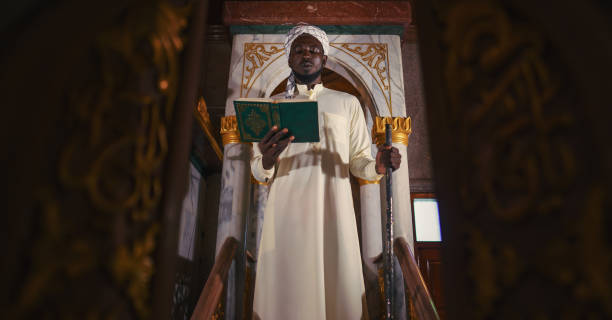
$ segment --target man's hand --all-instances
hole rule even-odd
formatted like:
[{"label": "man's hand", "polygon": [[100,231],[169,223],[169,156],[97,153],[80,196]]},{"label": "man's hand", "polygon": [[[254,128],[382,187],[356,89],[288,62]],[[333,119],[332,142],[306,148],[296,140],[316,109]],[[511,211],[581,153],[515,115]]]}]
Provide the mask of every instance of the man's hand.
[{"label": "man's hand", "polygon": [[384,146],[378,150],[376,157],[376,166],[375,166],[377,174],[385,174],[387,168],[392,168],[394,172],[399,168],[401,161],[401,155],[398,149],[394,147],[390,146]]},{"label": "man's hand", "polygon": [[281,130],[278,130],[277,126],[273,126],[269,132],[265,135],[258,145],[261,153],[262,153],[262,164],[264,169],[268,170],[272,168],[278,159],[278,157],[282,151],[286,149],[290,142],[296,138],[293,136],[282,138],[288,133],[288,129],[285,128]]}]

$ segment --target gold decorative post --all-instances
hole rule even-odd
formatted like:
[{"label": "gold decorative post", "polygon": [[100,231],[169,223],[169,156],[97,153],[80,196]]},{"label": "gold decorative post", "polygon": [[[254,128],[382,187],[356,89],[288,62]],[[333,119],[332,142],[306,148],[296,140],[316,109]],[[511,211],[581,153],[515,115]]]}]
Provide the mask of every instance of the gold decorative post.
[{"label": "gold decorative post", "polygon": [[373,142],[378,146],[384,145],[385,139],[385,124],[392,124],[392,143],[400,143],[408,147],[409,137],[412,131],[411,126],[411,118],[409,117],[405,118],[401,117],[376,117],[375,122],[372,128],[372,132]]},{"label": "gold decorative post", "polygon": [[221,118],[221,125],[220,132],[222,136],[222,142],[224,146],[228,144],[235,143],[241,143],[239,132],[237,128],[237,122],[235,114],[234,116],[227,116]]}]

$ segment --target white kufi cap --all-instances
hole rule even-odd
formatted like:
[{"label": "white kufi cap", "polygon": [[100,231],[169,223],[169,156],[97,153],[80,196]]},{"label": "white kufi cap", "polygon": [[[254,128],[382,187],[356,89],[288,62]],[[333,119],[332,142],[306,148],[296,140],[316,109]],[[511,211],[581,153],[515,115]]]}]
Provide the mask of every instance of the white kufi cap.
[{"label": "white kufi cap", "polygon": [[[315,26],[306,24],[302,22],[290,30],[287,33],[284,45],[285,53],[288,62],[292,44],[299,36],[303,34],[307,34],[311,35],[317,39],[321,44],[323,48],[323,53],[326,57],[329,53],[329,41],[325,31]],[[295,77],[292,71],[289,77],[287,82],[286,89],[285,98],[289,99],[293,98],[293,95],[296,87],[295,82]]]},{"label": "white kufi cap", "polygon": [[317,39],[321,43],[323,50],[324,55],[328,55],[329,51],[329,41],[325,31],[315,26],[306,24],[299,24],[287,32],[285,43],[284,46],[286,55],[288,59],[293,41],[303,34],[307,34],[311,35]]}]

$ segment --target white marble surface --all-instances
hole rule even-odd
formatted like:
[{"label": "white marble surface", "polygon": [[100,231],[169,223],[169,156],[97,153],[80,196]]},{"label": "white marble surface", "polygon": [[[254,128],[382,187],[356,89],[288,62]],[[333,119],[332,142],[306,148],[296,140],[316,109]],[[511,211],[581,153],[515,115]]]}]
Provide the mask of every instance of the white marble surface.
[{"label": "white marble surface", "polygon": [[179,236],[178,252],[179,256],[189,260],[193,260],[196,227],[197,223],[197,214],[199,195],[200,191],[201,175],[191,162],[190,165],[188,187],[182,206]]},{"label": "white marble surface", "polygon": [[258,185],[253,185],[251,200],[252,198],[249,214],[247,221],[247,235],[246,244],[247,248],[256,260],[257,259],[263,224],[264,216],[264,212],[267,201],[269,190],[269,186],[256,184]]},{"label": "white marble surface", "polygon": [[393,204],[394,226],[394,236],[404,238],[408,243],[413,253],[414,251],[414,244],[412,211],[411,207],[408,157],[407,156],[407,147],[400,143],[393,143],[394,147],[398,148],[402,158],[400,168],[393,172]]},{"label": "white marble surface", "polygon": [[235,258],[229,271],[226,290],[225,319],[241,319],[241,309],[235,306],[242,306],[245,278],[245,268],[236,266],[245,266],[244,245],[244,233],[246,217],[249,208],[251,191],[249,159],[250,161],[251,145],[236,143],[224,145],[224,156],[222,174],[217,234],[216,255],[228,237],[236,238],[239,244]]},{"label": "white marble surface", "polygon": [[244,237],[244,228],[245,218],[244,214],[248,211],[250,200],[250,168],[249,163],[251,146],[246,144],[227,144],[224,148],[224,157],[222,173],[221,190],[218,221],[216,253],[218,253],[226,238],[231,237],[236,238],[241,244]]},{"label": "white marble surface", "polygon": [[[357,88],[363,87],[370,97],[379,116],[405,116],[405,103],[400,42],[399,36],[393,35],[329,35],[331,45],[328,60],[328,68],[343,76]],[[245,43],[258,43],[263,45],[265,49],[269,51],[273,48],[280,49],[284,40],[284,35],[249,35],[242,34],[234,36],[226,105],[226,115],[234,115],[233,100],[240,97],[267,97],[279,83],[285,79],[290,72],[284,50],[269,55],[259,54],[262,60],[256,59],[257,67],[246,87],[242,87],[249,73],[248,69],[254,64],[244,54]],[[361,56],[341,46],[346,43],[353,51],[358,47],[362,52],[366,52],[367,44],[379,44],[386,45],[387,51],[387,61],[382,58],[379,65],[380,69],[385,68],[381,75],[386,79],[381,79],[375,69],[369,66],[367,59],[374,53]],[[379,57],[375,56],[371,64],[375,64]]]},{"label": "white marble surface", "polygon": [[365,184],[360,187],[361,222],[362,242],[362,258],[367,268],[376,273],[378,268],[373,264],[374,259],[382,253],[382,241],[381,212],[380,189],[380,184]]}]

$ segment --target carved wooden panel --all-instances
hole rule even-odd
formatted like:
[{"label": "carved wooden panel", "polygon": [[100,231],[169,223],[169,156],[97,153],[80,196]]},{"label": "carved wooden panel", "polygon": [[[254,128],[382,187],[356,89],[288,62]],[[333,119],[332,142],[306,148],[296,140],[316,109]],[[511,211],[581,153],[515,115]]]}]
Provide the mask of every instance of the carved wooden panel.
[{"label": "carved wooden panel", "polygon": [[134,1],[114,1],[78,3],[62,1],[38,8],[37,13],[23,17],[28,24],[16,25],[13,30],[17,41],[2,54],[2,94],[12,109],[9,123],[2,125],[13,136],[5,151],[13,156],[2,167],[12,170],[6,179],[14,184],[7,205],[11,214],[2,226],[8,226],[2,246],[7,262],[3,264],[1,297],[3,302],[0,318],[13,319],[43,318],[56,319],[146,319],[169,316],[155,313],[155,297],[171,303],[170,289],[163,286],[163,265],[173,264],[158,258],[168,245],[176,254],[176,248],[164,240],[164,235],[171,234],[174,226],[165,221],[165,195],[172,192],[165,175],[170,169],[168,158],[176,148],[170,135],[177,123],[177,102],[186,29],[190,12],[187,6],[179,6],[160,0],[144,4]]},{"label": "carved wooden panel", "polygon": [[608,214],[612,205],[605,195],[612,192],[609,144],[610,126],[603,119],[609,119],[609,98],[602,94],[611,90],[609,57],[612,53],[608,12],[597,9],[597,2],[556,1],[555,5],[518,1],[447,1],[421,2],[416,6],[422,49],[423,70],[428,107],[428,116],[444,245],[442,258],[449,318],[484,319],[602,319],[612,317],[612,241],[607,232],[612,226]]}]

